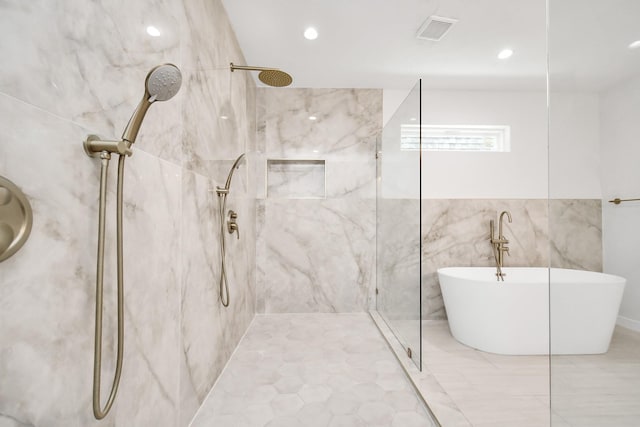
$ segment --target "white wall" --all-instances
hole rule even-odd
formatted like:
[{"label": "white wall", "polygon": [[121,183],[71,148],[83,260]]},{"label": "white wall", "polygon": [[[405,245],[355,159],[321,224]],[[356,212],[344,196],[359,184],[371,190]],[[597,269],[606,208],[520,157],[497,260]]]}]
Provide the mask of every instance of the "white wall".
[{"label": "white wall", "polygon": [[549,135],[549,197],[553,199],[600,199],[602,196],[600,164],[600,115],[599,98],[596,93],[558,92],[552,92],[550,96],[549,108],[550,120]]},{"label": "white wall", "polygon": [[[624,198],[640,198],[640,76],[620,84],[601,95],[601,152],[603,197],[607,200],[617,197]],[[627,284],[620,312],[621,317],[632,320],[622,323],[627,326],[640,327],[640,261],[640,202],[629,202],[617,206],[609,203],[603,203],[603,238],[604,272],[627,277]]]},{"label": "white wall", "polygon": [[[422,91],[422,122],[427,124],[511,125],[511,152],[505,153],[423,152],[422,169],[422,198],[503,198],[520,199],[543,198],[601,198],[599,162],[598,97],[594,94],[554,93],[550,110],[552,161],[548,160],[547,110],[546,92]],[[399,132],[400,123],[407,123],[410,116],[417,116],[419,109],[417,94],[399,91],[383,91],[383,122],[386,126],[383,150],[383,196],[390,198],[418,198],[418,154],[414,152],[399,152],[399,136],[396,143],[390,135]]]},{"label": "white wall", "polygon": [[403,102],[407,97],[412,90],[383,90],[383,127],[386,126],[389,121],[395,113],[396,113]]}]

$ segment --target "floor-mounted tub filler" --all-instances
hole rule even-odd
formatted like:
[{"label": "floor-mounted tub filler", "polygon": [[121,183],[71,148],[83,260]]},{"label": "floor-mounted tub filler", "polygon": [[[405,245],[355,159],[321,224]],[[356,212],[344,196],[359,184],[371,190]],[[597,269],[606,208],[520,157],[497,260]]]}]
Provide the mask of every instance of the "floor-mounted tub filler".
[{"label": "floor-mounted tub filler", "polygon": [[503,283],[496,280],[494,267],[454,267],[438,269],[438,275],[452,335],[461,343],[486,352],[509,355],[576,354],[600,354],[607,353],[615,325],[626,281],[623,277],[608,274],[578,270],[538,268],[503,268],[505,275]]}]

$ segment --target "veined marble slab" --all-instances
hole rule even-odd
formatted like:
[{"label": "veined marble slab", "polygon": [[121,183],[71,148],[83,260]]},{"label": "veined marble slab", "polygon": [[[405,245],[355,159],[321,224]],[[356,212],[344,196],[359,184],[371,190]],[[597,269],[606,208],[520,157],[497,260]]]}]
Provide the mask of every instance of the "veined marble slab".
[{"label": "veined marble slab", "polygon": [[[268,313],[293,312],[339,312],[364,311],[372,307],[375,282],[375,141],[381,130],[382,95],[380,90],[342,89],[258,89],[258,178],[264,183],[258,186],[258,197],[262,199],[258,216],[258,311]],[[273,187],[267,195],[265,183],[267,159],[325,161],[325,200],[309,200],[272,198]],[[317,187],[301,188],[296,187],[296,194],[316,193]]]},{"label": "veined marble slab", "polygon": [[[130,426],[164,426],[187,425],[255,313],[255,156],[249,152],[247,165],[235,175],[227,207],[238,212],[242,240],[229,239],[228,267],[233,305],[225,311],[218,306],[216,277],[219,270],[217,196],[210,191],[223,184],[232,161],[241,153],[255,150],[255,84],[249,73],[230,73],[229,62],[245,62],[220,1],[188,0],[143,1],[132,4],[65,0],[54,5],[40,0],[29,3],[11,0],[0,5],[0,47],[6,62],[0,73],[0,172],[21,186],[34,207],[34,228],[24,248],[0,267],[0,425],[45,427]],[[95,422],[91,410],[99,161],[86,157],[81,142],[90,133],[111,139],[119,136],[143,94],[145,76],[153,66],[166,62],[175,63],[183,72],[183,85],[176,98],[155,104],[149,110],[125,170],[125,356],[122,381],[114,408],[104,421]],[[103,401],[111,384],[115,354],[114,197],[117,156],[113,156],[110,177],[105,274]],[[146,32],[146,25],[156,25],[162,36],[152,39]]]},{"label": "veined marble slab", "polygon": [[[437,268],[456,266],[494,266],[495,262],[489,238],[489,220],[494,219],[498,230],[498,215],[505,210],[511,213],[513,222],[504,221],[504,234],[509,240],[510,254],[503,259],[506,266],[549,266],[597,271],[602,269],[601,201],[576,199],[568,200],[524,199],[511,200],[455,199],[422,199],[422,231],[415,217],[420,207],[419,200],[397,199],[381,199],[378,203],[378,230],[382,257],[378,261],[380,284],[379,309],[392,318],[414,318],[416,314],[415,298],[418,294],[418,265],[422,261],[422,317],[428,319],[442,319],[446,316],[437,278]],[[418,232],[422,241],[422,260],[418,259],[419,249]],[[397,221],[398,212],[404,212],[403,221]]]}]

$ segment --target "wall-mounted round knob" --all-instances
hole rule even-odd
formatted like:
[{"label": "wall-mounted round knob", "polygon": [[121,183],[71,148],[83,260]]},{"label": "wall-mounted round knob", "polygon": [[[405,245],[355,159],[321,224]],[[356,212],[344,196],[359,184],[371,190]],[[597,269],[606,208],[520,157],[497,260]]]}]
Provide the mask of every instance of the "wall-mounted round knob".
[{"label": "wall-mounted round knob", "polygon": [[8,204],[11,200],[12,199],[11,192],[6,188],[2,186],[0,186],[0,206]]},{"label": "wall-mounted round knob", "polygon": [[0,253],[4,253],[12,244],[15,236],[13,230],[9,225],[4,223],[0,223]]},{"label": "wall-mounted round knob", "polygon": [[30,203],[22,191],[12,182],[4,177],[0,176],[0,262],[5,260],[17,252],[24,244],[28,238],[32,227],[33,215]]},{"label": "wall-mounted round knob", "polygon": [[238,217],[237,213],[232,210],[229,210],[227,217],[227,227],[228,233],[233,234],[231,233],[236,233],[238,240],[239,238],[239,227],[236,221],[237,217]]}]

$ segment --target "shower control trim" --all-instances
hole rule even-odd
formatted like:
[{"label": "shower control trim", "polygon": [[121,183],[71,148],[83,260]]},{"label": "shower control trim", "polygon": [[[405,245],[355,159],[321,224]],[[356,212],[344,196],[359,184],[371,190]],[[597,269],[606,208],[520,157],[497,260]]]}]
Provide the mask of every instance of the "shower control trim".
[{"label": "shower control trim", "polygon": [[229,210],[227,217],[227,229],[229,234],[233,234],[236,231],[237,239],[239,239],[239,227],[236,221],[237,217],[238,217],[237,213],[232,210]]},{"label": "shower control trim", "polygon": [[90,157],[101,157],[101,153],[104,152],[130,156],[132,155],[131,144],[127,140],[113,141],[102,140],[96,135],[89,135],[83,143],[83,146],[86,154]]},{"label": "shower control trim", "polygon": [[0,263],[15,254],[24,244],[28,238],[32,229],[33,217],[32,209],[28,200],[22,191],[12,182],[4,177],[0,176]]}]

